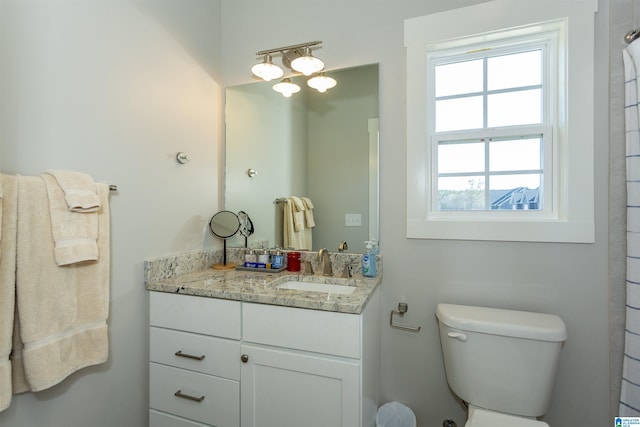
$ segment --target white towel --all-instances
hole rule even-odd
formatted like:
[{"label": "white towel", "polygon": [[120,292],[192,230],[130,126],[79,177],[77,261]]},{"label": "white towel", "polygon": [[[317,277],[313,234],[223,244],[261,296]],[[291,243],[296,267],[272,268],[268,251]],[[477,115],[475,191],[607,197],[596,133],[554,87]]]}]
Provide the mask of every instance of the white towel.
[{"label": "white towel", "polygon": [[52,175],[46,173],[41,176],[45,183],[47,195],[49,212],[51,219],[51,234],[54,244],[53,250],[57,265],[62,266],[81,262],[98,260],[99,252],[97,243],[98,233],[98,211],[84,212],[73,211],[69,209],[65,200],[65,194],[58,182]]},{"label": "white towel", "polygon": [[[26,383],[31,391],[44,390],[54,385],[81,368],[106,362],[108,355],[108,335],[107,322],[109,303],[109,276],[110,272],[108,186],[102,183],[97,186],[101,207],[98,218],[98,244],[100,259],[96,262],[58,267],[54,259],[51,224],[49,212],[41,207],[47,198],[46,187],[42,177],[18,177],[17,271],[16,276],[17,312],[19,327],[19,337],[23,345],[22,360],[15,360],[14,366],[18,367],[23,364]],[[17,348],[13,359],[19,359],[21,349]],[[14,377],[14,384],[19,381]]]},{"label": "white towel", "polygon": [[96,189],[96,185],[91,176],[80,172],[61,170],[49,170],[44,173],[49,174],[55,178],[64,193],[64,197],[69,210],[73,212],[95,212],[99,210],[101,202]]},{"label": "white towel", "polygon": [[0,411],[5,409],[11,404],[12,388],[12,369],[9,357],[12,349],[12,339],[15,303],[16,243],[17,209],[17,191],[16,176],[0,175],[0,185],[3,189],[2,198],[0,198],[0,229],[2,233],[0,240]]},{"label": "white towel", "polygon": [[314,207],[313,203],[311,201],[308,197],[301,197],[301,200],[305,207],[305,209],[313,209]]},{"label": "white towel", "polygon": [[299,232],[303,230],[305,225],[304,220],[304,212],[305,208],[303,203],[300,198],[293,196],[288,197],[289,204],[292,209],[292,216],[294,227],[296,232]]},{"label": "white towel", "polygon": [[312,238],[311,229],[303,227],[300,231],[296,231],[294,223],[294,209],[293,202],[289,200],[288,202],[284,204],[283,233],[283,246],[286,248],[293,248],[299,250],[312,250]]},{"label": "white towel", "polygon": [[310,199],[306,197],[302,197],[301,199],[306,209],[304,211],[305,226],[309,228],[311,228],[315,226],[314,216],[313,211],[314,206]]},{"label": "white towel", "polygon": [[295,196],[291,196],[291,198],[293,201],[293,208],[294,212],[303,211],[306,209],[305,205],[301,199],[301,198]]}]

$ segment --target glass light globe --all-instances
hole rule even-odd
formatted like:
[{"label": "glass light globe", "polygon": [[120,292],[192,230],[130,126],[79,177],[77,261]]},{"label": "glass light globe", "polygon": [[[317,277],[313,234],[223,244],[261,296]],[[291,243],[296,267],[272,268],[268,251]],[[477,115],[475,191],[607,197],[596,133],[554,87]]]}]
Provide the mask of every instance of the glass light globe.
[{"label": "glass light globe", "polygon": [[322,93],[326,92],[326,90],[330,89],[336,86],[337,82],[336,80],[321,73],[321,74],[310,79],[309,79],[307,83],[310,87],[315,89]]},{"label": "glass light globe", "polygon": [[301,73],[307,76],[322,70],[324,67],[323,61],[317,58],[313,57],[311,53],[311,49],[307,46],[304,51],[304,55],[297,58],[292,61],[291,64],[292,69]]},{"label": "glass light globe", "polygon": [[252,68],[253,74],[261,78],[266,81],[270,81],[281,77],[284,75],[284,71],[279,67],[277,65],[273,64],[271,55],[265,55],[264,60],[262,63],[255,64]]},{"label": "glass light globe", "polygon": [[282,81],[274,85],[273,89],[281,94],[286,97],[291,97],[291,95],[300,91],[302,89],[296,84],[291,82],[290,78],[284,78]]}]

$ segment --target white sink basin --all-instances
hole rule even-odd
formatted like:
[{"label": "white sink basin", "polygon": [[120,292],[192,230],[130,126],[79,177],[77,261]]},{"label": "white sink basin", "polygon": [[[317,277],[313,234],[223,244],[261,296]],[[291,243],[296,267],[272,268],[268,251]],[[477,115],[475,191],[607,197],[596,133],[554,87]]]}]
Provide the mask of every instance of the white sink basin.
[{"label": "white sink basin", "polygon": [[330,284],[313,282],[293,281],[288,281],[276,286],[277,289],[295,290],[339,294],[350,294],[355,291],[356,287],[352,286]]}]

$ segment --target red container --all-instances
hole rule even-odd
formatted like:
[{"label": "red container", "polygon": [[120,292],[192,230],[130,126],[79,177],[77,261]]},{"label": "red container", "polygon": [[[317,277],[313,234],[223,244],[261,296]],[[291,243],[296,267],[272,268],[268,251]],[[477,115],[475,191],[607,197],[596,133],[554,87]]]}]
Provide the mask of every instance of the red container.
[{"label": "red container", "polygon": [[287,255],[287,270],[290,271],[295,272],[300,271],[301,268],[300,263],[300,253],[298,252],[288,252]]}]

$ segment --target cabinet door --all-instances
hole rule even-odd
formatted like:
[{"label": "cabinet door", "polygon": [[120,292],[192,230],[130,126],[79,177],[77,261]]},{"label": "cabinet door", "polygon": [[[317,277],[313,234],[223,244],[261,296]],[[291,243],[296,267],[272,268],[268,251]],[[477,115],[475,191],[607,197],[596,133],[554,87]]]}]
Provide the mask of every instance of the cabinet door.
[{"label": "cabinet door", "polygon": [[249,358],[241,366],[241,419],[243,427],[273,427],[294,426],[317,427],[350,427],[359,426],[360,395],[359,376],[360,368],[359,361],[320,356],[307,353],[279,350],[243,344],[241,352]]}]

